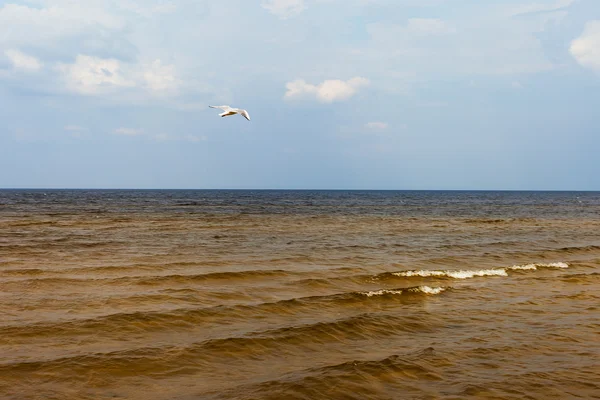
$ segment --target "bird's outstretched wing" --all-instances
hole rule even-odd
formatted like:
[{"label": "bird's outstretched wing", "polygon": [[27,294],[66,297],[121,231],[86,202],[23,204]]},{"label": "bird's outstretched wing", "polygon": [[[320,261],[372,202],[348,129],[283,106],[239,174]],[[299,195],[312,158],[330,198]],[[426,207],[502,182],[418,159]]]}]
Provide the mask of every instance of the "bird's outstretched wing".
[{"label": "bird's outstretched wing", "polygon": [[250,117],[247,111],[242,109],[242,110],[239,111],[239,112],[242,116],[248,120],[250,120]]},{"label": "bird's outstretched wing", "polygon": [[210,108],[215,108],[220,109],[224,111],[228,111],[231,110],[231,107],[227,105],[215,106],[209,105]]}]

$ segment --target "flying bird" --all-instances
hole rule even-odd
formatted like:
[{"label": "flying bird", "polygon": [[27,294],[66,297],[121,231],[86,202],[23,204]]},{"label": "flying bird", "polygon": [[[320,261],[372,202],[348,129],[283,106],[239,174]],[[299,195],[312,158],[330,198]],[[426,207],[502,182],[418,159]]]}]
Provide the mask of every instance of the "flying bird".
[{"label": "flying bird", "polygon": [[229,106],[225,105],[221,105],[223,106],[208,106],[211,108],[215,108],[220,109],[224,111],[223,113],[219,114],[219,116],[224,117],[239,114],[246,118],[248,120],[250,120],[250,117],[247,111],[243,109],[233,108]]}]

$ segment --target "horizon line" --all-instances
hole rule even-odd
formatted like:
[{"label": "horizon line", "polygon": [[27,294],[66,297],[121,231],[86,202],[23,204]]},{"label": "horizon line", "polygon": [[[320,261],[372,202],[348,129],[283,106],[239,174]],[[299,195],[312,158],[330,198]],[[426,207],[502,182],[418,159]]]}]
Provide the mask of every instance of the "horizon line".
[{"label": "horizon line", "polygon": [[0,187],[0,190],[130,190],[165,191],[169,190],[180,191],[240,191],[416,191],[430,191],[463,192],[600,192],[600,189],[406,189],[348,188],[333,188],[329,189],[321,188],[160,188],[156,187],[152,188],[118,187],[110,188],[112,187]]}]

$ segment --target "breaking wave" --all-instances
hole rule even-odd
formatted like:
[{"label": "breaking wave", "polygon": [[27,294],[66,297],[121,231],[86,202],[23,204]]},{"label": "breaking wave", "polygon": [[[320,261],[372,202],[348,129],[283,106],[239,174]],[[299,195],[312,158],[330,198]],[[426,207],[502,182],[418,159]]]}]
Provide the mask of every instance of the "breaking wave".
[{"label": "breaking wave", "polygon": [[480,270],[411,270],[392,273],[392,275],[402,277],[443,277],[457,279],[467,279],[476,277],[491,276],[508,276],[508,271],[531,270],[536,270],[542,268],[569,268],[569,264],[562,262],[557,262],[555,263],[536,263],[520,265],[516,265],[508,267]]},{"label": "breaking wave", "polygon": [[369,297],[385,295],[399,295],[411,293],[419,293],[431,295],[435,295],[441,293],[447,289],[444,287],[435,287],[423,286],[414,287],[403,289],[383,289],[375,291],[364,292],[360,293]]}]

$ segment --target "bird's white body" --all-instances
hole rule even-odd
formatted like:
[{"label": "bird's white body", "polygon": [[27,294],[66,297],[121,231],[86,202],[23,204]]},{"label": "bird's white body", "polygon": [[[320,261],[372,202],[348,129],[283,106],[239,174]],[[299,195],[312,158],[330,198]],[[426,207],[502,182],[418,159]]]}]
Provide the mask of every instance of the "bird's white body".
[{"label": "bird's white body", "polygon": [[247,111],[243,109],[235,108],[225,105],[221,105],[223,106],[208,106],[211,108],[215,108],[223,110],[223,113],[219,114],[219,116],[224,117],[233,115],[237,114],[241,115],[247,119],[248,120],[250,120],[250,117]]}]

